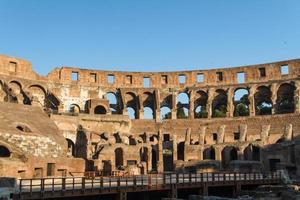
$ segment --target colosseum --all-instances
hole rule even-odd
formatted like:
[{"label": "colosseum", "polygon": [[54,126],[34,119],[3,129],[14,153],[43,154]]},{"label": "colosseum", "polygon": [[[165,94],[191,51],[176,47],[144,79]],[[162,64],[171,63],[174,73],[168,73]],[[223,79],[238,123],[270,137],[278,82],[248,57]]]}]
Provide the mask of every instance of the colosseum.
[{"label": "colosseum", "polygon": [[188,171],[204,172],[225,171],[272,171],[284,168],[291,175],[300,175],[300,105],[299,101],[300,91],[300,60],[293,60],[239,67],[230,67],[207,70],[160,72],[138,72],[90,70],[64,66],[53,69],[47,76],[42,76],[33,71],[31,63],[22,59],[1,55],[0,60],[0,176],[23,178],[66,176],[92,171],[102,174],[146,174],[173,171],[181,172]]}]

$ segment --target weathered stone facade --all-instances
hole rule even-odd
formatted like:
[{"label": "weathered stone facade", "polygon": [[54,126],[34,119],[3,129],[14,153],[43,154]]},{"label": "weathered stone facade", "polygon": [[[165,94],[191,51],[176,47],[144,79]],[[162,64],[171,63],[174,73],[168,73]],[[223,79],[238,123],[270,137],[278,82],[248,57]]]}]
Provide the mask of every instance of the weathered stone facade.
[{"label": "weathered stone facade", "polygon": [[[281,168],[300,174],[299,152],[300,114],[299,98],[300,94],[300,60],[293,60],[250,66],[209,70],[170,72],[125,72],[86,70],[73,67],[56,68],[46,76],[41,76],[33,71],[29,62],[6,56],[0,56],[0,107],[1,113],[0,143],[1,149],[0,175],[21,176],[29,177],[41,175],[38,170],[42,170],[44,175],[59,175],[63,170],[64,174],[96,170],[105,172],[118,171],[137,173],[148,173],[152,171],[191,170],[207,171],[220,170],[273,170]],[[8,169],[9,173],[1,169]]]}]

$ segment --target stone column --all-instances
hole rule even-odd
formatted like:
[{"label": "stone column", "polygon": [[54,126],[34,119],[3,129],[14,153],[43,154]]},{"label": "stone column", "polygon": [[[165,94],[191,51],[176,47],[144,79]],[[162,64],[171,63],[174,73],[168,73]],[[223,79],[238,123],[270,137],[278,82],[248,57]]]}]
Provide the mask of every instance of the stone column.
[{"label": "stone column", "polygon": [[227,117],[233,117],[234,107],[233,99],[234,95],[234,90],[233,88],[229,88],[227,94]]},{"label": "stone column", "polygon": [[158,89],[155,89],[155,102],[154,109],[156,109],[152,112],[154,112],[154,118],[156,122],[160,122],[160,94]]},{"label": "stone column", "polygon": [[240,137],[239,142],[243,142],[246,141],[247,131],[247,124],[241,124],[239,125],[239,129]]},{"label": "stone column", "polygon": [[255,116],[255,100],[254,95],[256,90],[256,86],[252,86],[249,90],[249,97],[248,95],[249,103],[250,103],[249,106],[249,116]]},{"label": "stone column", "polygon": [[163,135],[161,130],[159,130],[158,133],[159,138],[158,141],[158,156],[157,169],[159,173],[162,173],[163,171]]},{"label": "stone column", "polygon": [[221,156],[222,148],[221,146],[215,146],[215,159],[221,161],[222,159],[222,154]]},{"label": "stone column", "polygon": [[172,104],[171,115],[171,119],[177,119],[177,105],[176,98],[177,94],[178,93],[174,92],[172,94]]},{"label": "stone column", "polygon": [[190,91],[189,106],[189,117],[190,119],[194,119],[194,101],[195,95],[194,90],[192,90]]},{"label": "stone column", "polygon": [[277,83],[273,83],[271,86],[271,90],[272,94],[271,98],[272,102],[272,114],[275,114],[277,105],[276,106],[277,94]]},{"label": "stone column", "polygon": [[296,88],[294,92],[294,99],[295,109],[295,113],[300,113],[300,81],[296,81],[295,84],[296,82],[295,86]]},{"label": "stone column", "polygon": [[206,105],[207,109],[206,107],[208,114],[208,118],[212,118],[212,103],[214,96],[214,94],[215,92],[213,88],[212,88],[208,90],[208,93],[207,106]]},{"label": "stone column", "polygon": [[206,128],[208,127],[204,126],[200,128],[199,131],[199,136],[198,141],[199,145],[204,145],[205,141],[205,136]]},{"label": "stone column", "polygon": [[150,145],[150,148],[146,148],[148,149],[147,162],[147,172],[151,171],[152,169],[152,150]]},{"label": "stone column", "polygon": [[173,160],[177,160],[177,134],[176,136],[174,132],[173,135],[173,142],[172,140],[173,144]]},{"label": "stone column", "polygon": [[226,125],[221,125],[218,129],[218,133],[217,144],[221,144],[224,143],[225,133],[225,129]]}]

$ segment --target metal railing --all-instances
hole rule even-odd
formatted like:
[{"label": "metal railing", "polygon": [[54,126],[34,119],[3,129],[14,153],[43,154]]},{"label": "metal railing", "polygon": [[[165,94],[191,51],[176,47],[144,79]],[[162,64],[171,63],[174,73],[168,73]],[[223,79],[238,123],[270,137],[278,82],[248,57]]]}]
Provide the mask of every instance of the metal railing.
[{"label": "metal railing", "polygon": [[17,194],[21,197],[24,193],[27,196],[31,196],[38,193],[41,197],[45,193],[57,193],[62,194],[66,192],[73,193],[77,191],[84,193],[88,191],[92,192],[97,190],[100,194],[106,191],[134,190],[138,191],[155,190],[169,187],[173,185],[194,187],[202,184],[213,185],[217,184],[228,185],[237,183],[244,184],[263,184],[278,183],[282,180],[280,171],[268,174],[256,173],[178,173],[158,174],[118,176],[96,176],[91,178],[83,177],[71,177],[49,178],[22,179],[18,180],[19,193]]}]

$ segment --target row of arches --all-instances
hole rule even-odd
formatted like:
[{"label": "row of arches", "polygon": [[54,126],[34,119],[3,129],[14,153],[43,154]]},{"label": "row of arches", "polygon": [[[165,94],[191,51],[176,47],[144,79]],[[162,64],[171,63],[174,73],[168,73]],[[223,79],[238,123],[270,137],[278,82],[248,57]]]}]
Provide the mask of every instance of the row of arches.
[{"label": "row of arches", "polygon": [[[272,114],[273,109],[275,114],[291,113],[295,111],[295,92],[296,88],[293,82],[290,83],[284,83],[279,86],[276,92],[276,96],[274,96],[274,92],[272,92],[271,86],[258,86],[253,94],[253,102],[250,98],[250,88],[239,88],[235,89],[232,96],[229,97],[228,90],[218,89],[215,92],[214,97],[210,100],[207,92],[202,90],[196,92],[192,100],[191,100],[188,92],[181,92],[176,97],[176,105],[173,105],[172,94],[162,98],[159,109],[157,108],[154,93],[146,92],[141,95],[141,98],[132,92],[128,92],[125,94],[124,107],[128,112],[130,119],[136,119],[140,118],[149,119],[155,119],[155,110],[160,109],[160,119],[170,119],[172,109],[176,109],[176,119],[186,118],[189,116],[192,108],[194,113],[194,118],[207,118],[209,114],[209,109],[211,109],[211,117],[226,117],[229,110],[229,98],[232,98],[233,108],[233,116],[250,116],[250,106],[253,106],[255,115],[267,115]],[[115,93],[109,92],[107,95],[112,113],[120,113],[121,105],[119,96]],[[145,116],[138,116],[141,112]],[[191,107],[190,103],[193,103],[193,107]]]}]

